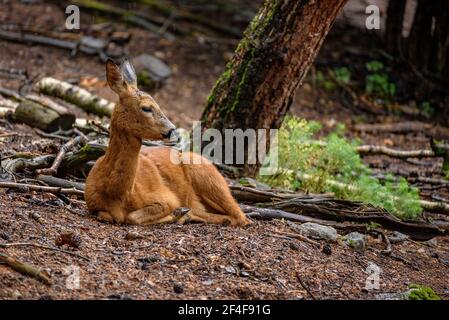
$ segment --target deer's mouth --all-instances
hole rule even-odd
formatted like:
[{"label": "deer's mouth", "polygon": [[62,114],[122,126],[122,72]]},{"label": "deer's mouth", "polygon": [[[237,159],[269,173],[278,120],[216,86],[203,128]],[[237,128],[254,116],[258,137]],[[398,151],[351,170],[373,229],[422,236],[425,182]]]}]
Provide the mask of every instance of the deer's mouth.
[{"label": "deer's mouth", "polygon": [[163,140],[168,142],[177,143],[180,141],[180,136],[177,130],[175,129],[171,129],[165,133],[162,134],[162,136]]}]

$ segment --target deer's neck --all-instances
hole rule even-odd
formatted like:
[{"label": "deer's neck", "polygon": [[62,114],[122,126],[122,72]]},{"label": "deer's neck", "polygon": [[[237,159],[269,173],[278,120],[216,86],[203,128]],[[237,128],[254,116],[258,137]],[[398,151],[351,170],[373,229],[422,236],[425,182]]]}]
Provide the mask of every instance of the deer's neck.
[{"label": "deer's neck", "polygon": [[133,136],[126,132],[120,131],[115,128],[114,123],[111,123],[110,136],[110,141],[102,164],[104,170],[106,183],[105,187],[110,195],[116,198],[122,199],[127,196],[132,189],[134,182],[138,162],[139,154],[141,147],[141,140]]}]

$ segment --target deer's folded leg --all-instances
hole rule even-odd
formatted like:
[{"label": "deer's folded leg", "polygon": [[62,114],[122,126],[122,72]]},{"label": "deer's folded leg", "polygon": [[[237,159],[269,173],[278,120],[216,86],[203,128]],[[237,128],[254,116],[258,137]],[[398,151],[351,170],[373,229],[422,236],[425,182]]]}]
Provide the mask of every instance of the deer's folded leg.
[{"label": "deer's folded leg", "polygon": [[170,223],[176,221],[178,218],[174,215],[173,215],[169,206],[165,204],[159,203],[155,203],[145,207],[132,212],[128,214],[125,221],[129,224],[133,224],[140,225],[147,224]]},{"label": "deer's folded leg", "polygon": [[178,220],[178,224],[184,224],[190,222],[197,222],[217,224],[228,225],[235,225],[238,223],[235,221],[233,221],[232,217],[226,216],[224,215],[211,213],[197,209],[193,209],[187,213]]}]

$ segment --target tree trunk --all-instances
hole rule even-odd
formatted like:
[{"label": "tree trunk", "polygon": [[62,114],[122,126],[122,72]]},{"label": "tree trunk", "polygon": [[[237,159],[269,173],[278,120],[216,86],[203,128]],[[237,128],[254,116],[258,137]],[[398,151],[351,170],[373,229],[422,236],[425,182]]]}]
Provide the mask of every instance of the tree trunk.
[{"label": "tree trunk", "polygon": [[408,41],[408,58],[411,63],[421,71],[427,71],[431,48],[430,44],[432,37],[432,31],[433,9],[426,0],[418,0],[418,3],[412,27]]},{"label": "tree trunk", "polygon": [[447,59],[449,52],[449,2],[446,0],[436,0],[433,5],[435,21],[434,22],[434,29],[433,33],[432,46],[429,69],[432,72],[438,75],[442,80],[447,81],[447,74],[446,72],[449,68],[449,62]]},{"label": "tree trunk", "polygon": [[404,17],[407,0],[393,0],[388,3],[386,28],[385,39],[388,51],[394,55],[402,56],[402,40],[403,42],[402,36]]},{"label": "tree trunk", "polygon": [[[223,135],[224,129],[278,129],[293,100],[294,93],[306,74],[339,12],[348,0],[321,1],[311,0],[267,0],[262,8],[245,32],[244,37],[237,47],[236,52],[210,94],[208,101],[202,116],[203,128],[212,128],[220,130]],[[260,166],[260,158],[256,165],[247,163],[248,156],[246,147],[245,154],[244,174],[254,176]],[[267,151],[269,146],[269,141],[267,141]]]}]

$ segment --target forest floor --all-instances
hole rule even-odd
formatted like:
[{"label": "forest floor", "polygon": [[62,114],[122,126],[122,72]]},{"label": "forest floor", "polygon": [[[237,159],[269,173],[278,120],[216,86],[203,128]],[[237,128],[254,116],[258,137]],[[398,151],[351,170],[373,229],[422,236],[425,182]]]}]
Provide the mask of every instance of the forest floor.
[{"label": "forest floor", "polygon": [[[398,293],[406,291],[414,283],[431,287],[444,299],[449,299],[449,237],[439,237],[427,242],[408,241],[392,245],[396,258],[378,253],[385,246],[377,238],[369,237],[369,249],[358,252],[340,242],[331,244],[331,254],[324,253],[322,240],[319,247],[300,240],[275,237],[280,232],[293,232],[284,221],[255,221],[244,229],[209,225],[122,226],[103,223],[88,215],[83,201],[71,198],[73,210],[69,210],[57,197],[44,193],[0,189],[0,243],[30,242],[53,246],[62,233],[73,233],[80,237],[79,249],[66,248],[70,253],[29,246],[7,247],[4,251],[18,259],[37,266],[51,274],[54,283],[50,286],[16,272],[4,265],[0,265],[0,299],[184,299],[372,299],[383,293]],[[126,28],[133,36],[126,48],[133,57],[146,52],[162,59],[171,67],[173,73],[162,88],[151,92],[169,118],[179,126],[187,129],[199,118],[208,94],[232,53],[235,41],[205,41],[199,36],[166,40],[137,28]],[[309,77],[297,93],[291,112],[296,115],[322,123],[326,132],[332,131],[338,123],[345,123],[350,137],[359,138],[365,143],[373,143],[405,149],[429,148],[429,140],[425,132],[398,134],[361,134],[352,129],[357,122],[391,122],[415,120],[404,114],[373,115],[356,109],[340,95],[328,94],[316,87],[313,77]],[[29,45],[0,41],[0,68],[26,69],[30,80],[47,75],[63,80],[72,80],[79,84],[90,83],[89,90],[112,101],[117,98],[106,86],[103,63],[96,57],[79,54],[73,57],[66,51],[45,46]],[[63,10],[54,5],[39,1],[31,4],[15,1],[8,4],[7,10],[0,10],[0,20],[6,23],[48,30],[61,30],[65,16]],[[325,43],[310,74],[337,60],[337,66],[349,65],[359,58],[366,61],[372,53],[362,54],[364,43],[355,44],[343,31],[346,27],[337,25]],[[0,133],[15,132],[19,135],[0,137],[0,149],[3,157],[19,151],[44,152],[45,141],[26,125],[0,122]],[[364,157],[365,162],[379,172],[416,172],[424,176],[435,177],[443,162],[422,158],[420,165],[381,156]],[[365,289],[371,263],[380,267],[380,288],[376,290]],[[449,198],[448,188],[422,188],[421,196],[426,199]],[[23,81],[0,77],[0,87],[17,90],[24,85]],[[80,288],[70,290],[67,286],[79,270]],[[427,121],[448,126],[437,117]],[[77,117],[95,118],[78,110]],[[82,18],[90,25],[96,20],[89,16]],[[30,178],[25,173],[21,178]]]}]

